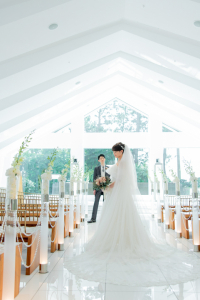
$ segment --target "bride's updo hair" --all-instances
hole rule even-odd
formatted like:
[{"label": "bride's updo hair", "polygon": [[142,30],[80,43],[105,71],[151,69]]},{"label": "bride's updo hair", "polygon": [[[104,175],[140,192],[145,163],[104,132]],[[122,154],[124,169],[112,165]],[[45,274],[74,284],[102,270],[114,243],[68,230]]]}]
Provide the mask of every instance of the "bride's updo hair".
[{"label": "bride's updo hair", "polygon": [[123,150],[124,153],[125,146],[126,145],[120,142],[118,144],[117,142],[114,146],[113,144],[112,151],[119,151]]}]

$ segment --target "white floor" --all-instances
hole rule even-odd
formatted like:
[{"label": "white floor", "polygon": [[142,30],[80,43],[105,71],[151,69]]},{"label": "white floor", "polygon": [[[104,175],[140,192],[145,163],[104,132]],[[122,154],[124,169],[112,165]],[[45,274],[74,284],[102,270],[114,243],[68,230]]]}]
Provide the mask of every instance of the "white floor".
[{"label": "white floor", "polygon": [[[21,275],[21,290],[19,295],[14,299],[19,300],[27,300],[31,299],[38,300],[58,300],[129,300],[164,300],[166,299],[173,300],[177,299],[200,300],[200,279],[182,284],[176,285],[171,285],[149,288],[120,286],[106,283],[106,277],[104,285],[101,283],[88,281],[77,278],[66,269],[63,264],[64,258],[76,253],[79,254],[79,252],[84,243],[95,231],[96,224],[88,224],[86,222],[81,224],[81,228],[74,231],[74,238],[65,238],[65,251],[56,252],[49,255],[49,273],[45,274],[39,274],[38,269],[30,276]],[[159,235],[165,235],[170,244],[186,252],[193,251],[192,241],[184,239],[176,239],[174,230],[168,230],[164,233],[164,227],[162,223],[156,227]],[[200,258],[200,253],[193,254],[196,255]],[[152,219],[152,226],[156,221]]]}]

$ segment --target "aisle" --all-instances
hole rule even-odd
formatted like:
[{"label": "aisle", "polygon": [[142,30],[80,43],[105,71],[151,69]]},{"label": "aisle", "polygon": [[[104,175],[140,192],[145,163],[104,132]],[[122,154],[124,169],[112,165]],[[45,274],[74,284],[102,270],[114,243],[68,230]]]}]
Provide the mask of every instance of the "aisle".
[{"label": "aisle", "polygon": [[[36,300],[73,300],[145,300],[163,300],[168,299],[170,300],[181,299],[195,300],[200,299],[200,280],[189,282],[182,284],[147,288],[137,287],[118,286],[106,283],[106,277],[104,284],[78,279],[64,268],[63,264],[64,258],[74,255],[79,254],[85,241],[93,235],[95,231],[96,223],[92,224],[82,223],[80,229],[76,229],[75,232],[74,238],[65,238],[65,252],[56,252],[50,255],[49,273],[41,275],[37,270],[30,276],[21,275],[21,292],[16,298],[16,300],[27,300],[31,299]],[[183,239],[175,239],[175,232],[171,230],[167,230],[166,236],[169,243],[174,246],[182,250],[187,252],[192,250],[192,241]],[[155,222],[153,219],[151,223],[152,230],[156,230],[158,235],[164,235],[163,224],[155,227]],[[198,257],[200,257],[200,253],[195,253]]]}]

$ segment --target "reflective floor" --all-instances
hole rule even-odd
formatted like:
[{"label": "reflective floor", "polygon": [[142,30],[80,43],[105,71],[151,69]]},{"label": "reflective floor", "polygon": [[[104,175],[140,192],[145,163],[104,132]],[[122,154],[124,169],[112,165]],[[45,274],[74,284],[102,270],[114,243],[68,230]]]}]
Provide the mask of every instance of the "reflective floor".
[{"label": "reflective floor", "polygon": [[[88,224],[86,222],[81,224],[81,228],[74,231],[74,238],[65,238],[65,251],[57,251],[51,255],[49,252],[49,273],[45,274],[39,274],[37,269],[32,275],[28,276],[22,275],[25,273],[23,268],[21,278],[21,289],[20,294],[14,299],[19,300],[27,300],[31,299],[38,300],[42,299],[43,300],[73,300],[113,300],[162,300],[166,299],[173,300],[177,299],[200,300],[200,279],[195,281],[190,281],[186,283],[177,285],[170,285],[146,288],[140,287],[130,287],[110,284],[106,283],[106,277],[104,283],[95,282],[79,279],[68,271],[63,265],[64,258],[79,254],[84,244],[95,232],[96,224]],[[164,224],[157,225],[154,219],[152,219],[151,224],[152,230],[157,232],[157,234],[161,236],[165,235],[169,243],[173,246],[186,252],[193,251],[192,240],[180,239],[175,239],[175,232],[171,230],[167,230],[164,233]],[[200,253],[193,253],[196,255],[200,258]]]}]

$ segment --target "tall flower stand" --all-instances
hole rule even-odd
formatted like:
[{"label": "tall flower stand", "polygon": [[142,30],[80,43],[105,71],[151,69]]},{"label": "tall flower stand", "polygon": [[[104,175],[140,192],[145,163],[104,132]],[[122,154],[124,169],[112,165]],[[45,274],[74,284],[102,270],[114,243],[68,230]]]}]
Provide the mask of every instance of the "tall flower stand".
[{"label": "tall flower stand", "polygon": [[81,222],[84,222],[85,216],[85,200],[84,202],[85,198],[85,181],[82,181],[82,188],[81,203]]},{"label": "tall flower stand", "polygon": [[176,213],[175,228],[176,236],[177,238],[181,238],[182,237],[181,222],[181,203],[180,196],[179,196],[177,197],[176,198]]},{"label": "tall flower stand", "polygon": [[88,217],[88,195],[87,197],[88,193],[88,184],[89,184],[87,180],[85,183],[85,217]]},{"label": "tall flower stand", "polygon": [[157,222],[160,223],[161,223],[161,210],[160,195],[160,183],[158,180],[156,183],[157,190],[156,188],[157,196]]},{"label": "tall flower stand", "polygon": [[165,229],[169,229],[170,228],[169,221],[169,208],[168,193],[168,181],[164,181],[164,198],[165,214]]},{"label": "tall flower stand", "polygon": [[169,229],[170,228],[169,219],[169,203],[168,194],[168,190],[166,191],[165,189],[164,193],[164,197],[165,213],[165,229]]},{"label": "tall flower stand", "polygon": [[81,184],[79,180],[77,183],[77,194],[76,209],[76,228],[80,228],[80,195],[81,197],[80,192],[80,184]]},{"label": "tall flower stand", "polygon": [[193,243],[194,249],[193,247],[194,252],[198,252],[199,250],[200,241],[199,236],[199,207],[198,198],[194,198],[196,199],[192,199],[193,212],[193,216],[192,220],[193,224]]},{"label": "tall flower stand", "polygon": [[49,210],[49,180],[44,177],[47,177],[45,173],[41,176],[42,178],[42,185],[41,204],[41,233],[40,250],[40,254],[39,273],[45,274],[43,273],[48,273],[48,230]]},{"label": "tall flower stand", "polygon": [[58,226],[58,250],[60,251],[64,251],[64,206],[65,188],[65,181],[61,179],[59,181],[59,209]]},{"label": "tall flower stand", "polygon": [[151,184],[151,217],[154,218],[154,185],[152,181]]},{"label": "tall flower stand", "polygon": [[4,256],[3,289],[3,293],[2,300],[14,300],[15,282],[15,260],[16,254],[15,256],[16,248],[16,234],[17,212],[17,201],[16,197],[17,183],[17,177],[14,175],[8,176],[7,181],[7,196],[5,206],[6,211],[5,218],[5,235],[4,252]]},{"label": "tall flower stand", "polygon": [[69,237],[73,237],[74,221],[74,207],[73,203],[74,193],[74,182],[71,178],[70,183],[70,201],[69,205],[70,203],[69,214]]}]

